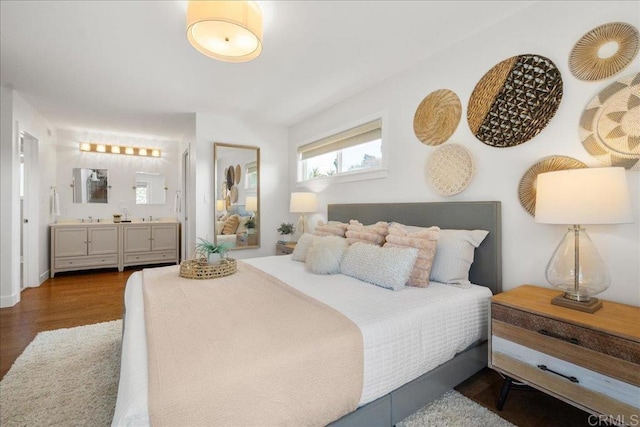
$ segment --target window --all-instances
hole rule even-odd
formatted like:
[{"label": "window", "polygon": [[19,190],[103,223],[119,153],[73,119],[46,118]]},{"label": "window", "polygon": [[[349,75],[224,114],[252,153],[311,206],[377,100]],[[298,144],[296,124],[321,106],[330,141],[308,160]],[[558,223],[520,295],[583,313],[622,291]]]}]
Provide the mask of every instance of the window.
[{"label": "window", "polygon": [[382,166],[382,138],[381,119],[375,120],[299,147],[297,151],[298,155],[299,174],[298,181],[303,181],[326,177],[335,176],[379,168]]},{"label": "window", "polygon": [[149,187],[148,182],[136,182],[136,204],[145,204],[149,203]]},{"label": "window", "polygon": [[256,189],[257,187],[258,172],[257,167],[257,162],[252,162],[245,165],[245,189]]}]

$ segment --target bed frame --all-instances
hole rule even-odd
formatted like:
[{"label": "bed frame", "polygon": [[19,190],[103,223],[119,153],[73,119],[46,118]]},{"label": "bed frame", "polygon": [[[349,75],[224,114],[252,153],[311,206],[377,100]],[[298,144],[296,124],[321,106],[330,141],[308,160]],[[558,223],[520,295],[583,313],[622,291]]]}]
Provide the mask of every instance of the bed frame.
[{"label": "bed frame", "polygon": [[[347,222],[351,219],[356,219],[365,224],[370,224],[378,221],[397,222],[408,225],[421,226],[438,226],[442,229],[482,229],[490,232],[475,253],[475,258],[470,271],[470,282],[487,287],[495,294],[501,292],[502,287],[501,224],[501,203],[496,201],[478,202],[391,203],[387,204],[329,204],[328,209],[328,220]],[[431,371],[332,423],[332,427],[366,426],[371,427],[393,426],[428,403],[438,398],[444,393],[487,366],[488,349],[486,341],[475,344],[457,355],[452,359]]]}]

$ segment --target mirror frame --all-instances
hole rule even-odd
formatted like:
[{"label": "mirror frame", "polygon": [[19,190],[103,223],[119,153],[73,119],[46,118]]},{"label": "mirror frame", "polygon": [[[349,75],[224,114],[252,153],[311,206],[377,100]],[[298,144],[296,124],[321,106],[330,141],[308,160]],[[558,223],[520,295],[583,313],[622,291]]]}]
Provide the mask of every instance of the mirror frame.
[{"label": "mirror frame", "polygon": [[213,160],[214,164],[213,171],[213,210],[214,214],[213,217],[214,243],[218,245],[218,238],[216,230],[216,220],[218,216],[217,203],[218,188],[222,186],[222,182],[218,182],[218,176],[224,169],[223,165],[218,166],[218,150],[222,148],[231,148],[255,151],[255,159],[257,166],[257,186],[256,184],[257,209],[255,217],[256,231],[256,243],[251,245],[235,246],[228,250],[255,249],[260,248],[260,236],[261,232],[260,219],[261,215],[260,190],[260,170],[261,166],[260,153],[260,147],[254,146],[214,142],[214,147]]}]

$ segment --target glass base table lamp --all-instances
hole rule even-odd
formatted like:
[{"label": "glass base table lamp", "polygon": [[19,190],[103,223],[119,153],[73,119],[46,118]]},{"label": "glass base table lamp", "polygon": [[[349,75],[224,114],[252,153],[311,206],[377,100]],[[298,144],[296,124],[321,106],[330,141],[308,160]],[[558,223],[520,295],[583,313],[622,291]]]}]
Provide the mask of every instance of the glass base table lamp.
[{"label": "glass base table lamp", "polygon": [[315,193],[309,192],[292,192],[290,200],[290,213],[300,213],[301,215],[296,226],[295,231],[292,237],[292,241],[297,241],[305,232],[309,232],[310,228],[305,216],[305,213],[313,213],[317,212],[318,206],[317,197]]},{"label": "glass base table lamp", "polygon": [[609,287],[611,279],[606,265],[581,224],[608,224],[631,223],[632,219],[625,169],[620,167],[607,167],[605,168],[584,168],[543,173],[537,176],[535,221],[539,223],[573,225],[569,229],[553,254],[546,268],[546,279],[553,286],[566,293],[553,299],[552,304],[592,313],[601,307],[602,303],[594,296],[604,291]]}]

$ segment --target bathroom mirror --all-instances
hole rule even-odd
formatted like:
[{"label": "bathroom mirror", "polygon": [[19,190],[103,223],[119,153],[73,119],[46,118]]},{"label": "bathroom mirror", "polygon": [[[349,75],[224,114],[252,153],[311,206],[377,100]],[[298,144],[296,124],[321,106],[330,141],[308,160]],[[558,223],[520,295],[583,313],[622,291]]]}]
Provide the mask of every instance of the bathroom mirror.
[{"label": "bathroom mirror", "polygon": [[108,169],[74,168],[72,174],[73,203],[108,203],[108,192],[109,188],[108,181]]},{"label": "bathroom mirror", "polygon": [[166,204],[166,193],[165,178],[164,174],[156,173],[136,172],[135,177],[135,193],[136,204]]},{"label": "bathroom mirror", "polygon": [[214,143],[214,192],[213,196],[214,204],[214,243],[219,244],[226,243],[230,250],[258,248],[260,244],[260,147],[220,143]]}]

